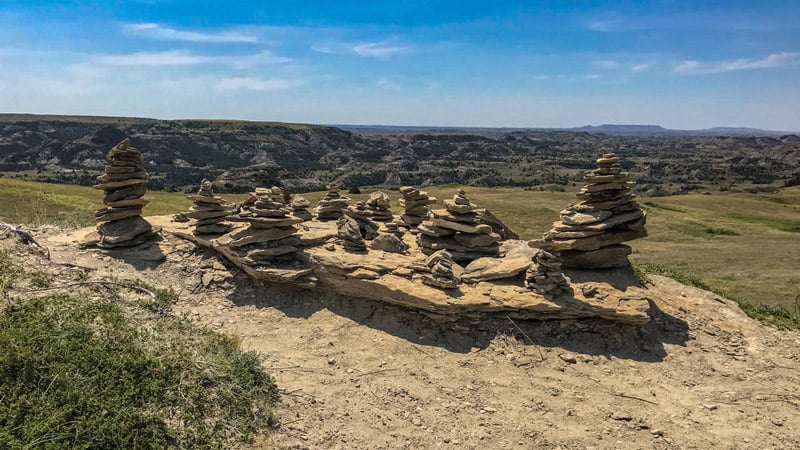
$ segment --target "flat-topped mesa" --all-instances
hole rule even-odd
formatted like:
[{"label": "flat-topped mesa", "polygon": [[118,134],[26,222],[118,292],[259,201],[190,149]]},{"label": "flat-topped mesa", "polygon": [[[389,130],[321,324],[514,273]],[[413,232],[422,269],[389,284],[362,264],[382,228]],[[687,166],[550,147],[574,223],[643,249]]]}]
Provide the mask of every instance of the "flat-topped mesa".
[{"label": "flat-topped mesa", "polygon": [[103,201],[106,207],[95,212],[95,216],[99,238],[88,239],[87,244],[94,244],[102,248],[128,247],[144,243],[152,239],[154,235],[151,225],[141,217],[142,208],[149,202],[141,198],[146,192],[146,173],[141,153],[131,145],[130,140],[126,138],[110,150],[108,156],[109,163],[106,167],[103,175],[96,177],[101,183],[92,187],[104,190],[105,194]]},{"label": "flat-topped mesa", "polygon": [[187,195],[187,197],[194,202],[194,206],[187,212],[181,213],[184,217],[197,220],[194,224],[194,234],[220,234],[230,232],[232,228],[230,225],[223,223],[227,217],[235,212],[236,205],[226,203],[224,199],[218,196],[214,195],[212,182],[204,178],[201,183],[200,188],[196,194]]},{"label": "flat-topped mesa", "polygon": [[458,287],[460,282],[458,277],[454,274],[454,266],[456,265],[452,256],[446,249],[432,253],[426,261],[426,265],[430,271],[430,274],[423,274],[420,278],[423,283],[432,286],[444,289],[453,289]]},{"label": "flat-topped mesa", "polygon": [[307,209],[310,207],[310,202],[306,199],[299,195],[295,195],[292,199],[290,206],[292,210],[292,214],[296,217],[303,219],[303,221],[309,221],[313,219],[311,212]]},{"label": "flat-topped mesa", "polygon": [[336,220],[342,217],[343,211],[349,204],[351,198],[339,195],[339,188],[335,184],[328,187],[328,192],[323,199],[321,199],[314,211],[318,220],[323,221]]},{"label": "flat-topped mesa", "polygon": [[399,202],[400,206],[404,209],[401,218],[402,223],[409,228],[414,229],[425,220],[428,218],[430,210],[428,206],[437,202],[436,197],[429,197],[425,191],[420,191],[416,188],[409,186],[402,186],[399,190],[403,198]]},{"label": "flat-topped mesa", "polygon": [[492,257],[499,256],[499,242],[501,238],[499,234],[494,233],[490,225],[482,224],[475,205],[471,203],[464,190],[458,190],[453,199],[444,201],[445,209],[433,210],[430,217],[418,226],[417,242],[422,252],[429,255],[441,250],[447,250],[455,261],[468,261],[487,256]]},{"label": "flat-topped mesa", "polygon": [[562,270],[562,262],[559,252],[550,247],[546,247],[538,250],[533,256],[531,264],[526,273],[525,286],[537,293],[551,299],[570,291],[569,283]]},{"label": "flat-topped mesa", "polygon": [[622,171],[619,158],[614,153],[607,153],[597,160],[598,168],[586,174],[583,178],[587,183],[577,195],[581,201],[568,207],[560,213],[560,220],[554,223],[553,228],[545,234],[544,240],[530,242],[531,247],[542,247],[546,241],[550,241],[552,248],[560,252],[565,267],[595,269],[622,267],[628,265],[627,257],[631,252],[631,248],[621,243],[648,236],[645,228],[646,214],[639,206],[630,190],[636,184],[628,179],[628,173]]},{"label": "flat-topped mesa", "polygon": [[239,257],[247,264],[253,266],[269,266],[276,262],[287,261],[295,259],[300,241],[295,224],[303,222],[301,218],[289,216],[290,209],[285,205],[283,191],[278,188],[257,188],[246,203],[243,211],[227,219],[232,221],[249,223],[249,227],[235,232],[230,235],[231,240],[229,244],[234,254]]},{"label": "flat-topped mesa", "polygon": [[366,202],[366,205],[372,213],[371,220],[384,222],[393,220],[393,215],[390,209],[391,200],[389,196],[383,192],[377,191],[372,193]]}]

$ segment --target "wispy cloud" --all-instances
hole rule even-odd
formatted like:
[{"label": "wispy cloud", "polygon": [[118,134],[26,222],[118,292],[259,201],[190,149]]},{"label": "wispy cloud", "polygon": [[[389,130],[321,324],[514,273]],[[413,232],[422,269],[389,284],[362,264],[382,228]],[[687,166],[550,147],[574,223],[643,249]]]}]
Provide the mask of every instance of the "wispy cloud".
[{"label": "wispy cloud", "polygon": [[800,62],[800,52],[782,52],[770,54],[761,58],[741,58],[736,60],[703,62],[695,60],[684,60],[675,64],[673,68],[673,72],[679,74],[713,74],[745,70],[767,69],[783,67],[795,63]]},{"label": "wispy cloud", "polygon": [[216,83],[219,89],[231,91],[240,90],[258,91],[267,92],[288,90],[304,83],[300,80],[296,80],[277,78],[266,79],[249,77],[232,77],[230,78],[222,78]]},{"label": "wispy cloud", "polygon": [[383,77],[378,80],[377,85],[382,88],[390,90],[401,90],[402,86],[396,81],[390,78]]},{"label": "wispy cloud", "polygon": [[259,38],[255,35],[233,30],[226,30],[213,32],[205,31],[201,32],[195,31],[181,30],[165,26],[155,23],[126,23],[122,25],[124,31],[151,39],[181,41],[208,43],[259,43]]},{"label": "wispy cloud", "polygon": [[311,47],[314,51],[325,54],[352,55],[370,58],[374,58],[387,59],[397,55],[410,53],[414,51],[414,47],[411,45],[386,41],[378,42],[361,42],[357,43],[335,42],[331,42],[315,44]]},{"label": "wispy cloud", "polygon": [[647,70],[651,67],[649,63],[620,62],[612,59],[605,59],[603,60],[597,60],[592,62],[593,66],[599,69],[612,71],[614,70],[619,71],[642,72]]},{"label": "wispy cloud", "polygon": [[92,63],[109,66],[128,66],[151,67],[184,66],[207,64],[227,65],[235,69],[248,69],[264,65],[289,63],[293,59],[276,55],[266,50],[258,53],[246,55],[202,55],[183,50],[169,50],[160,52],[140,52],[124,54],[102,55],[92,57]]}]

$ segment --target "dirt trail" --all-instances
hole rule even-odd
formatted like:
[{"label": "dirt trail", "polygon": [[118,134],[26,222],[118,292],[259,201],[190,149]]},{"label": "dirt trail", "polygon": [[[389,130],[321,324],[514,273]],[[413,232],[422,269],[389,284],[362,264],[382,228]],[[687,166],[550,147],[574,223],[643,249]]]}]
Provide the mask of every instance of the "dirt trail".
[{"label": "dirt trail", "polygon": [[394,449],[399,448],[560,448],[564,449],[611,448],[800,448],[800,332],[786,332],[763,326],[745,316],[734,304],[705,291],[685,286],[664,277],[652,276],[648,292],[653,301],[653,320],[642,328],[626,327],[600,320],[525,322],[496,318],[476,325],[444,324],[421,314],[371,302],[253,282],[212,255],[166,233],[162,244],[141,251],[105,253],[95,250],[78,251],[68,235],[50,233],[40,241],[50,248],[53,260],[93,268],[89,276],[143,279],[181,292],[175,312],[203,325],[241,337],[244,348],[257,350],[284,393],[276,412],[281,424],[274,434],[256,444],[260,448]]}]

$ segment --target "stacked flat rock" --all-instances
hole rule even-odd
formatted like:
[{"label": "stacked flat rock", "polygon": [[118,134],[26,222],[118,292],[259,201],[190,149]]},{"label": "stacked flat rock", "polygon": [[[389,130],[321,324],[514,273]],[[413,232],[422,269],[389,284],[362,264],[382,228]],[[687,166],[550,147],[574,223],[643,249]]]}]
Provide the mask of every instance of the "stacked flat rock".
[{"label": "stacked flat rock", "polygon": [[211,181],[203,179],[200,188],[196,194],[186,196],[194,202],[194,206],[187,212],[182,213],[183,216],[192,219],[196,219],[194,234],[215,234],[226,233],[232,230],[231,226],[223,223],[226,219],[226,217],[234,213],[236,206],[231,204],[227,204],[223,198],[214,195],[213,190],[213,185]]},{"label": "stacked flat rock", "polygon": [[389,210],[391,200],[388,195],[380,191],[377,191],[372,193],[366,203],[367,206],[372,213],[372,220],[377,221],[384,222],[393,220],[393,215],[390,209]]},{"label": "stacked flat rock", "polygon": [[490,225],[480,223],[480,219],[475,206],[470,201],[463,190],[459,190],[452,200],[445,200],[445,209],[431,211],[431,217],[418,226],[417,242],[423,253],[430,255],[440,250],[448,250],[456,261],[471,260],[488,256],[495,257],[499,255],[499,246],[500,236],[493,231]]},{"label": "stacked flat rock", "polygon": [[257,188],[248,201],[246,209],[238,214],[229,217],[228,220],[249,223],[249,227],[231,234],[232,239],[229,245],[251,265],[268,265],[275,261],[289,260],[294,259],[300,241],[295,224],[300,223],[303,219],[289,216],[290,210],[285,204],[282,189]]},{"label": "stacked flat rock", "polygon": [[547,297],[556,297],[570,290],[568,282],[565,277],[562,270],[562,263],[559,253],[551,248],[539,249],[532,258],[532,262],[526,273],[525,286],[537,293]]},{"label": "stacked flat rock", "polygon": [[351,205],[343,211],[344,215],[356,221],[359,227],[360,233],[363,238],[367,240],[371,240],[377,237],[379,228],[378,224],[371,220],[372,213],[370,209],[367,208],[365,202],[358,202],[354,205]]},{"label": "stacked flat rock", "polygon": [[98,223],[97,231],[100,237],[97,245],[102,248],[124,247],[137,245],[146,242],[154,236],[151,225],[141,217],[142,209],[148,202],[142,198],[146,191],[146,174],[141,153],[130,145],[130,140],[126,138],[110,150],[108,155],[109,165],[106,166],[104,174],[96,178],[102,183],[92,187],[104,190],[105,194],[103,202],[107,207],[96,211],[95,218]]},{"label": "stacked flat rock", "polygon": [[544,237],[544,241],[531,241],[531,247],[541,247],[545,241],[552,241],[551,246],[560,253],[565,267],[598,269],[603,268],[621,267],[628,265],[627,257],[631,252],[631,248],[621,243],[647,236],[645,227],[646,219],[645,213],[639,206],[630,190],[635,183],[628,180],[628,173],[622,171],[619,158],[614,153],[609,153],[597,160],[598,168],[585,175],[584,179],[587,183],[577,195],[581,201],[570,206],[560,213],[560,221],[555,222],[553,227]]},{"label": "stacked flat rock", "polygon": [[302,196],[296,195],[292,200],[290,206],[293,212],[293,216],[303,219],[303,221],[308,221],[313,219],[312,214],[308,209],[310,205],[310,202]]},{"label": "stacked flat rock", "polygon": [[428,206],[437,202],[436,197],[429,197],[426,192],[422,191],[410,186],[403,186],[399,190],[403,198],[399,202],[400,206],[404,208],[403,214],[401,216],[402,222],[410,228],[414,228],[427,219],[430,212]]},{"label": "stacked flat rock", "polygon": [[380,234],[370,243],[370,248],[377,250],[382,250],[387,252],[404,254],[408,253],[410,247],[403,239],[404,233],[397,223],[393,222],[384,222],[383,227],[379,231]]},{"label": "stacked flat rock", "polygon": [[430,269],[430,274],[422,274],[421,281],[425,284],[436,287],[446,289],[452,289],[458,287],[459,280],[454,273],[453,267],[455,263],[451,254],[445,250],[440,250],[430,255],[426,262],[427,267]]},{"label": "stacked flat rock", "polygon": [[338,228],[337,232],[337,236],[345,250],[349,252],[364,253],[367,251],[367,247],[364,238],[361,233],[359,224],[357,220],[349,216],[345,215],[338,220],[337,224]]},{"label": "stacked flat rock", "polygon": [[319,203],[315,210],[316,215],[318,220],[323,221],[335,220],[341,218],[343,214],[343,210],[349,205],[350,198],[340,195],[338,187],[334,186],[330,186],[327,194]]}]

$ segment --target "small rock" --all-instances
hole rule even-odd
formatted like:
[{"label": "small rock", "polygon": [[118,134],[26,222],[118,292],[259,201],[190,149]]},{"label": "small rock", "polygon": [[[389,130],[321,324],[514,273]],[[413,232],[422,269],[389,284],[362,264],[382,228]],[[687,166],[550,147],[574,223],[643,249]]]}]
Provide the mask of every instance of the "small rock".
[{"label": "small rock", "polygon": [[575,356],[571,354],[567,353],[561,353],[563,354],[559,354],[560,359],[570,364],[576,364],[577,360]]},{"label": "small rock", "polygon": [[718,406],[713,404],[703,404],[703,407],[708,410],[711,411],[718,409]]},{"label": "small rock", "polygon": [[772,419],[771,422],[776,426],[783,426],[783,422],[781,420],[777,419]]},{"label": "small rock", "polygon": [[336,360],[332,358],[331,358],[326,362],[330,365],[334,365],[336,364]]},{"label": "small rock", "polygon": [[422,424],[422,420],[417,417],[413,417],[411,421],[414,426],[421,426]]},{"label": "small rock", "polygon": [[612,413],[610,417],[614,420],[628,421],[632,421],[632,416],[626,413],[620,412],[616,412]]},{"label": "small rock", "polygon": [[655,436],[656,437],[660,437],[664,435],[664,433],[662,430],[656,429],[651,429],[650,431],[651,435]]}]

